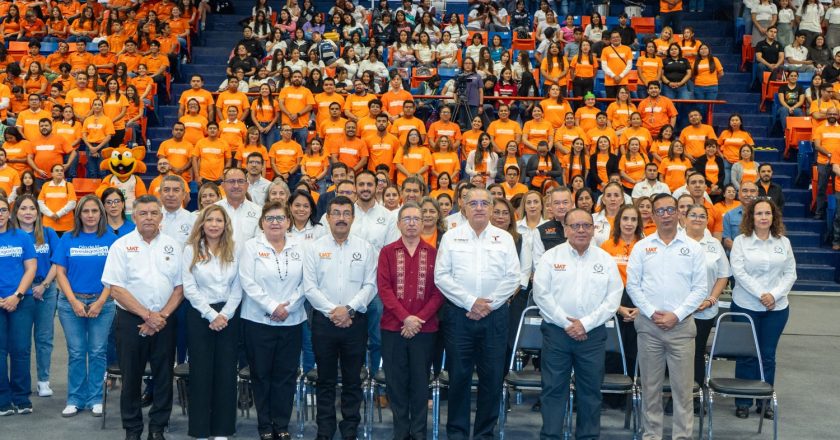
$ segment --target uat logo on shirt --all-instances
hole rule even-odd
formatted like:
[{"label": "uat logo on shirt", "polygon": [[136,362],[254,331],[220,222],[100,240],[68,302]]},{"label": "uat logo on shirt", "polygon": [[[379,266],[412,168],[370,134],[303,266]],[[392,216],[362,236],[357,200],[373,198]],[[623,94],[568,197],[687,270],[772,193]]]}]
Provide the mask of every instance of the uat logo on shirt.
[{"label": "uat logo on shirt", "polygon": [[331,252],[320,252],[318,256],[322,259],[331,259]]},{"label": "uat logo on shirt", "polygon": [[267,252],[258,252],[258,256],[262,258],[267,258],[271,255]]},{"label": "uat logo on shirt", "polygon": [[126,251],[134,253],[139,252],[139,246],[126,246]]},{"label": "uat logo on shirt", "polygon": [[646,255],[653,255],[657,253],[658,249],[657,247],[651,247],[649,248],[645,248]]},{"label": "uat logo on shirt", "polygon": [[566,271],[566,265],[564,264],[559,264],[555,263],[553,266],[555,271]]}]

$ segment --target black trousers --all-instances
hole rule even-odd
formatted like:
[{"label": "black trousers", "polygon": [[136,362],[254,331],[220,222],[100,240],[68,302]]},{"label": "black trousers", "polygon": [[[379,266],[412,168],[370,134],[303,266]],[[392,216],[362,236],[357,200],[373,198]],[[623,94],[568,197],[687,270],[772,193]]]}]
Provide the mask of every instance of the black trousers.
[{"label": "black trousers", "polygon": [[594,78],[585,78],[577,77],[572,81],[573,95],[575,97],[583,97],[586,93],[594,90]]},{"label": "black trousers", "polygon": [[399,440],[410,439],[421,440],[426,438],[428,409],[427,404],[430,365],[438,333],[420,333],[409,339],[402,337],[400,332],[381,330],[383,365],[386,377],[387,390],[393,417],[394,432],[393,438]]},{"label": "black trousers", "polygon": [[697,330],[697,334],[695,339],[694,374],[694,379],[696,383],[702,386],[705,379],[705,355],[706,347],[710,334],[715,322],[715,319],[699,319],[695,318],[695,325]]},{"label": "black trousers", "polygon": [[[238,314],[229,320],[228,326],[220,331],[210,330],[208,321],[202,317],[196,309],[186,302],[186,324],[189,337],[188,349],[190,358],[190,372],[188,385],[189,401],[188,409],[189,413],[188,435],[192,437],[203,438],[214,436],[231,436],[235,433],[236,411],[236,350],[239,331],[239,319]],[[214,310],[219,311],[223,308],[224,303],[210,305]]]},{"label": "black trousers", "polygon": [[152,406],[149,412],[149,432],[162,432],[169,422],[172,407],[173,387],[173,369],[175,350],[176,318],[172,315],[168,320],[167,325],[153,336],[140,337],[138,326],[143,323],[142,318],[117,307],[116,322],[116,338],[118,361],[122,374],[123,387],[120,398],[120,409],[124,429],[128,432],[143,433],[143,419],[141,403],[141,382],[148,362],[155,381],[155,389]]},{"label": "black trousers", "polygon": [[504,304],[484,318],[476,321],[466,317],[467,311],[448,302],[444,307],[447,309],[445,330],[446,348],[450,378],[447,430],[447,438],[451,440],[465,440],[470,438],[471,386],[473,371],[478,373],[478,386],[477,405],[472,439],[494,439],[494,429],[498,418],[504,372],[503,361],[507,346],[509,318],[509,306]]},{"label": "black trousers", "polygon": [[[332,438],[338,426],[342,437],[356,437],[358,426],[361,420],[360,408],[363,400],[362,385],[360,373],[365,361],[367,341],[367,315],[357,312],[349,328],[339,328],[321,313],[316,311],[313,315],[312,324],[312,343],[318,370],[317,397],[317,435]],[[342,422],[337,426],[335,405],[339,363],[342,377],[341,402]]]},{"label": "black trousers", "polygon": [[245,334],[245,346],[249,364],[254,398],[258,421],[258,432],[262,434],[287,432],[292,413],[296,388],[296,381],[302,346],[302,331],[303,323],[292,326],[273,326],[257,323],[243,319],[243,327]]}]

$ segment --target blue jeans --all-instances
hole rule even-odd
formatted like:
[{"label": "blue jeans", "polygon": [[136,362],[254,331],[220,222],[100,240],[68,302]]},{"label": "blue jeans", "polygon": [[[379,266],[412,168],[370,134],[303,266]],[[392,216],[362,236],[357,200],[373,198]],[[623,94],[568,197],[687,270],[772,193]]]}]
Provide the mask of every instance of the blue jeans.
[{"label": "blue jeans", "polygon": [[[261,133],[260,135],[262,144],[266,149],[270,149],[273,144],[279,141],[279,133],[277,128],[275,124],[267,133]],[[265,128],[268,123],[260,123],[261,128]],[[243,157],[242,159],[244,163],[247,163],[247,158]],[[305,143],[301,144],[301,148],[305,148]]]},{"label": "blue jeans", "polygon": [[[776,361],[776,350],[780,339],[789,317],[789,307],[782,310],[757,312],[740,307],[733,301],[731,309],[734,312],[739,312],[748,314],[754,322],[764,373],[764,378],[767,383],[774,384]],[[741,379],[760,380],[760,372],[757,358],[737,359],[736,364],[735,377]],[[744,406],[748,407],[752,405],[752,399],[736,399],[736,406],[740,407]],[[734,321],[747,322],[746,318],[735,316]]]},{"label": "blue jeans", "polygon": [[67,39],[67,42],[73,42],[84,41],[85,43],[89,43],[93,40],[90,37],[86,36],[69,35]]},{"label": "blue jeans", "polygon": [[[308,135],[308,127],[303,127],[305,128],[292,129],[292,139],[296,141],[300,145],[302,149],[305,149],[307,144],[306,143]],[[270,148],[268,145],[265,147]]]},{"label": "blue jeans", "polygon": [[36,362],[37,380],[43,382],[49,381],[50,376],[51,356],[53,349],[54,327],[54,320],[56,312],[57,298],[58,297],[56,283],[52,282],[46,289],[41,300],[35,300],[34,325],[34,337],[36,356]]},{"label": "blue jeans", "polygon": [[34,319],[35,309],[34,298],[30,295],[26,295],[21,301],[14,312],[8,312],[0,308],[0,408],[13,404],[19,407],[31,407],[31,402],[29,398],[31,391],[31,375],[30,370],[32,330]]},{"label": "blue jeans", "polygon": [[[113,300],[108,300],[103,307],[98,318],[82,318],[77,316],[66,297],[62,295],[58,303],[58,314],[66,337],[68,353],[68,392],[67,405],[72,405],[82,409],[91,407],[102,402],[102,383],[107,363],[106,351],[108,339],[115,313],[115,305]],[[78,299],[86,305],[92,304],[97,299]]]},{"label": "blue jeans", "polygon": [[718,185],[722,187],[730,183],[731,179],[731,173],[732,163],[725,159],[723,160],[724,168],[724,176],[723,185]]},{"label": "blue jeans", "polygon": [[377,294],[368,306],[366,314],[368,319],[368,349],[370,354],[369,365],[370,371],[372,375],[379,371],[381,360],[381,342],[380,323],[383,312],[383,303]]},{"label": "blue jeans", "polygon": [[699,100],[713,100],[717,99],[718,91],[718,86],[696,86],[695,84],[693,93],[694,99]]},{"label": "blue jeans", "polygon": [[65,177],[67,181],[70,181],[77,176],[77,169],[79,158],[78,153],[74,159],[70,162],[67,170],[65,170]]},{"label": "blue jeans", "polygon": [[660,13],[661,25],[662,27],[669,26],[672,28],[675,34],[680,34],[682,31],[682,19],[683,11],[678,11],[676,12]]},{"label": "blue jeans", "polygon": [[86,178],[99,178],[105,174],[100,170],[100,165],[102,161],[101,152],[102,150],[98,153],[96,157],[92,157],[87,146],[84,150],[88,151],[87,157],[86,170]]},{"label": "blue jeans", "polygon": [[783,133],[786,129],[786,118],[790,116],[803,116],[803,112],[801,108],[796,108],[793,113],[790,113],[787,108],[779,104],[777,112],[777,117],[780,121]]},{"label": "blue jeans", "polygon": [[[682,86],[675,88],[665,85],[663,85],[661,92],[662,95],[671,99],[691,99],[691,94],[688,87],[688,82]],[[678,103],[674,105],[679,105]]]}]

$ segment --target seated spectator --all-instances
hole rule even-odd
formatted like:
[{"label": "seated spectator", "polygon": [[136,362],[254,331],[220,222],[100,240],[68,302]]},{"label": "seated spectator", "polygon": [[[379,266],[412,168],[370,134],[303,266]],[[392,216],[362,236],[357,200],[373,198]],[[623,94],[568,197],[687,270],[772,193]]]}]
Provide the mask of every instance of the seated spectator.
[{"label": "seated spectator", "polygon": [[814,62],[809,57],[808,48],[805,46],[806,36],[805,32],[800,31],[795,34],[793,42],[788,46],[784,48],[785,62],[785,69],[792,71],[805,72],[815,72]]}]

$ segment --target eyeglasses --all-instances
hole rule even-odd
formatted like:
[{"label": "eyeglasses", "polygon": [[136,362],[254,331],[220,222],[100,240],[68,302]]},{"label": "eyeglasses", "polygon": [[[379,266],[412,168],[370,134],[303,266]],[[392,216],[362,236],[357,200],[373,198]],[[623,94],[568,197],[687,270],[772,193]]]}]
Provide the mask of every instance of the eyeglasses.
[{"label": "eyeglasses", "polygon": [[351,190],[346,190],[342,191],[337,191],[337,194],[343,196],[349,196],[355,194],[355,191]]},{"label": "eyeglasses", "polygon": [[377,183],[380,184],[387,184],[388,182],[388,180],[386,179],[377,179]]},{"label": "eyeglasses", "polygon": [[662,217],[666,215],[673,215],[677,212],[677,208],[675,207],[668,207],[664,208],[658,208],[653,210],[656,216]]},{"label": "eyeglasses", "polygon": [[282,223],[286,221],[287,219],[288,218],[284,215],[278,215],[276,216],[268,216],[264,217],[264,220],[268,223]]},{"label": "eyeglasses", "polygon": [[353,217],[353,212],[351,211],[340,211],[334,210],[329,213],[331,217],[345,218],[349,218]]},{"label": "eyeglasses", "polygon": [[0,208],[0,214],[7,214],[9,213],[9,209],[4,207],[5,208]]},{"label": "eyeglasses", "polygon": [[555,201],[557,200],[551,202],[553,203],[551,204],[556,205],[563,206],[567,206],[571,205],[571,202],[567,200]]},{"label": "eyeglasses", "polygon": [[708,216],[704,214],[700,214],[690,213],[692,214],[687,214],[687,218],[694,220],[707,220]]},{"label": "eyeglasses", "polygon": [[475,208],[479,207],[486,208],[490,206],[490,202],[486,200],[475,200],[467,202],[469,207]]},{"label": "eyeglasses", "polygon": [[507,210],[495,210],[491,213],[495,216],[509,216],[510,214],[511,213]]},{"label": "eyeglasses", "polygon": [[104,202],[104,205],[109,206],[115,206],[119,205],[123,203],[121,199],[114,199],[112,200],[108,200]]},{"label": "eyeglasses", "polygon": [[244,179],[228,179],[224,180],[224,183],[231,185],[238,186],[244,185],[248,182]]},{"label": "eyeglasses", "polygon": [[414,223],[415,224],[421,222],[422,219],[419,217],[405,217],[401,219],[402,222],[406,224],[410,224]]},{"label": "eyeglasses", "polygon": [[576,224],[571,224],[565,225],[574,231],[581,231],[579,230],[587,231],[591,230],[594,226],[594,224],[590,223],[574,223]]}]

